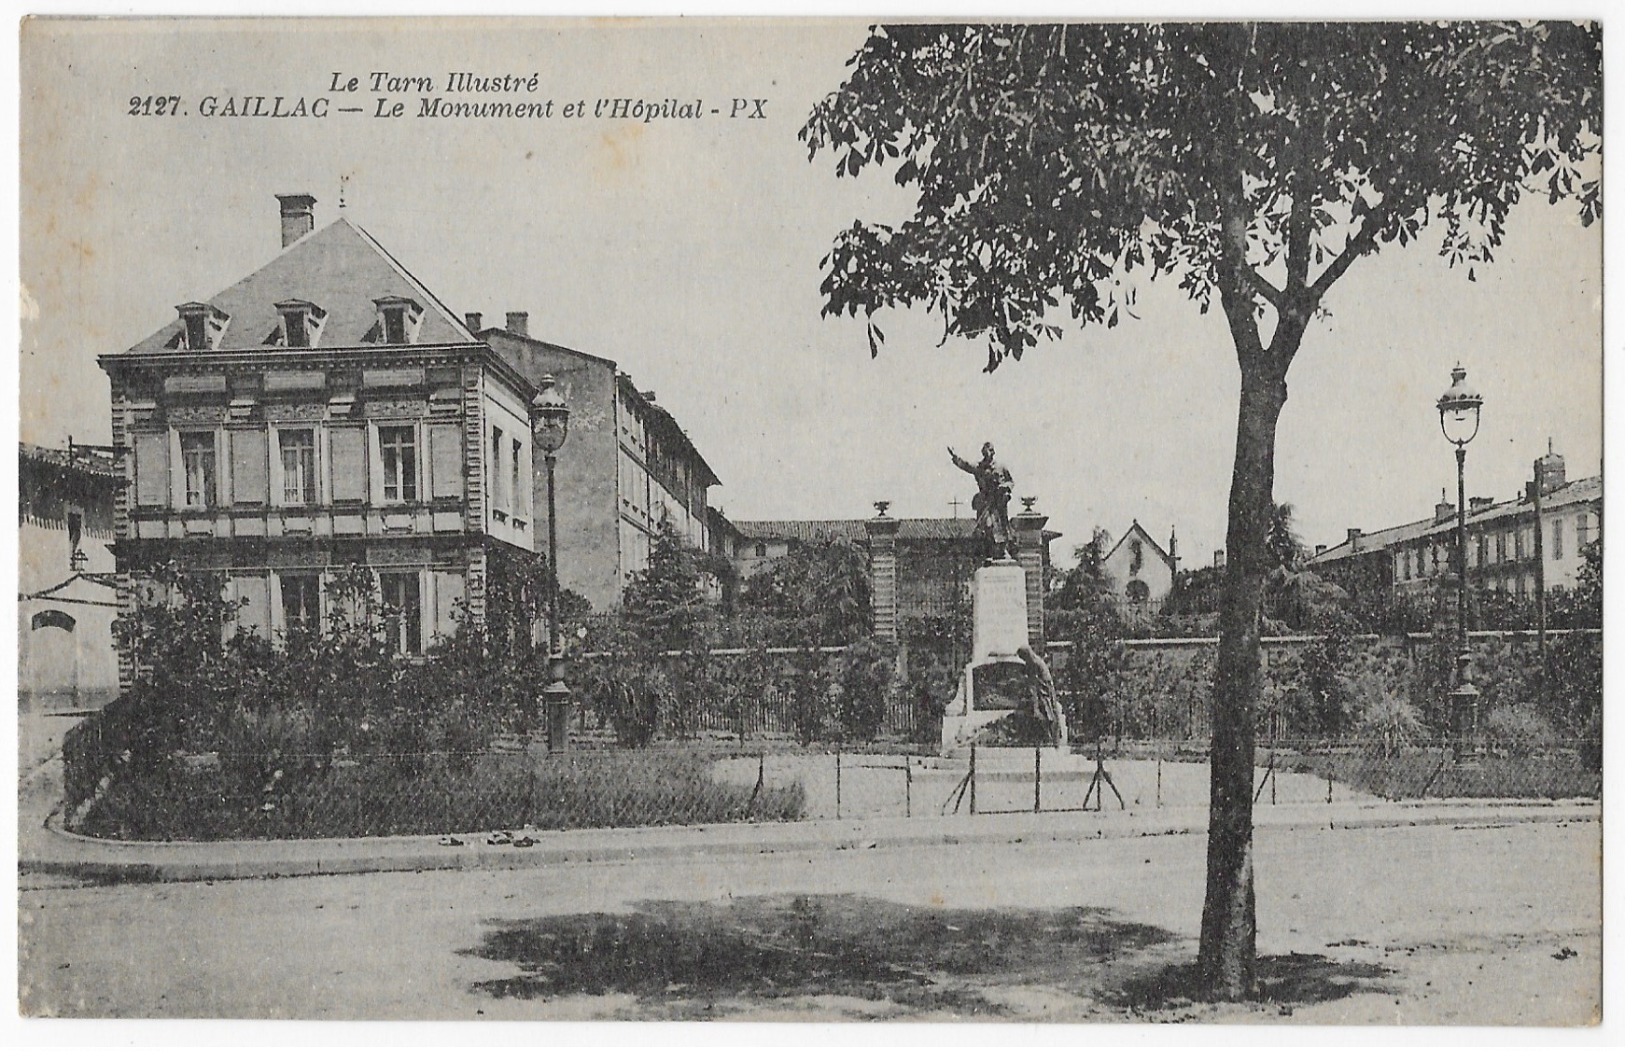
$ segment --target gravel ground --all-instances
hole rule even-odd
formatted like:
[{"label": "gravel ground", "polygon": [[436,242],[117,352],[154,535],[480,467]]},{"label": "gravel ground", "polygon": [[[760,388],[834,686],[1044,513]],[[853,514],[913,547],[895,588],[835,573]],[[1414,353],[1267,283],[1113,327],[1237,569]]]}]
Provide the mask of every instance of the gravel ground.
[{"label": "gravel ground", "polygon": [[517,871],[401,873],[210,884],[71,886],[58,879],[26,880],[19,896],[19,1000],[24,1015],[92,1018],[589,1019],[1144,1021],[1580,1025],[1596,1019],[1601,998],[1600,825],[1587,823],[1258,832],[1256,857],[1264,1001],[1224,1005],[1193,1002],[1181,970],[1194,956],[1202,893],[1204,836],[1190,835],[1079,843],[877,849],[579,865]]}]

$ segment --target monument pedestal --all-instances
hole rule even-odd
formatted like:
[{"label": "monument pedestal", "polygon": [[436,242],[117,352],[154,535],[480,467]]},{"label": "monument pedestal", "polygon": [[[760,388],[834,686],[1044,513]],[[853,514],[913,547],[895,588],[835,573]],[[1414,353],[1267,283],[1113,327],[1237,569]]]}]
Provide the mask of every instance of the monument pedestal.
[{"label": "monument pedestal", "polygon": [[[985,727],[1018,711],[1031,710],[1036,716],[1040,710],[1038,691],[1047,688],[1047,671],[1030,648],[1026,569],[1012,560],[999,560],[982,567],[975,572],[973,596],[973,655],[960,676],[958,688],[942,719],[941,749],[945,755],[964,747]],[[1066,740],[1065,719],[1056,709],[1062,743]]]}]

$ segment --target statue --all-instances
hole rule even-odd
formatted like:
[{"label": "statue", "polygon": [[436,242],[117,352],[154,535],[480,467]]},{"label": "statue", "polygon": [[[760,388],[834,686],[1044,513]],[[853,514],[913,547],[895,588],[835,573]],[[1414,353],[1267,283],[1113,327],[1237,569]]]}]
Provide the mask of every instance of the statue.
[{"label": "statue", "polygon": [[985,545],[989,560],[1009,560],[1014,558],[1013,537],[1009,521],[1008,508],[1013,488],[1013,481],[1009,470],[996,462],[994,446],[989,442],[982,445],[982,459],[974,465],[957,455],[952,448],[948,448],[953,465],[974,476],[979,490],[971,503],[977,519],[976,532]]}]

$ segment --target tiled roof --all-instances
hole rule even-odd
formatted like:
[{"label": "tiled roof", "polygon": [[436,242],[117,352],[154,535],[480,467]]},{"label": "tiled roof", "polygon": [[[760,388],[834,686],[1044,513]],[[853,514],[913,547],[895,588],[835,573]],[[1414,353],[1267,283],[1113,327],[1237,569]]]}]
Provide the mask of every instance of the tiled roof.
[{"label": "tiled roof", "polygon": [[[1458,518],[1454,514],[1442,521],[1432,517],[1374,532],[1362,534],[1358,539],[1358,550],[1352,550],[1347,540],[1309,559],[1309,565],[1335,562],[1352,556],[1365,555],[1425,536],[1450,533],[1458,527]],[[1602,495],[1602,479],[1600,475],[1575,480],[1546,493],[1542,498],[1542,513],[1599,499]],[[1532,514],[1534,505],[1522,498],[1500,502],[1468,514],[1467,519],[1469,527]]]},{"label": "tiled roof", "polygon": [[[364,230],[343,217],[297,241],[257,271],[204,301],[230,316],[217,349],[238,350],[260,348],[279,324],[278,301],[307,300],[327,312],[319,341],[322,348],[365,347],[379,317],[374,300],[394,295],[414,299],[425,310],[417,342],[424,345],[476,342],[462,322]],[[178,317],[130,349],[131,353],[197,353],[169,347],[183,326]]]},{"label": "tiled roof", "polygon": [[1124,533],[1101,561],[1107,560],[1131,537],[1137,535],[1150,545],[1156,555],[1167,565],[1174,566],[1174,560],[1167,552],[1144,528],[1138,521],[1134,519],[1129,530]]},{"label": "tiled roof", "polygon": [[[801,542],[813,542],[837,539],[864,541],[868,536],[865,519],[846,519],[842,520],[743,520],[732,523],[743,536],[751,540],[791,540]],[[897,539],[901,541],[944,540],[965,540],[974,536],[976,521],[971,518],[898,518]],[[1044,533],[1046,541],[1058,538],[1062,534],[1046,529]]]}]

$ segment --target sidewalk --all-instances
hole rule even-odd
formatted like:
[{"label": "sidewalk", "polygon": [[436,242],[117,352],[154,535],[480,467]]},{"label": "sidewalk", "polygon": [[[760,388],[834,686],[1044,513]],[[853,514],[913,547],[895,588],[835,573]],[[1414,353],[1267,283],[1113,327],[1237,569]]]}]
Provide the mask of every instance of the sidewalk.
[{"label": "sidewalk", "polygon": [[[464,845],[441,845],[435,835],[316,840],[139,843],[93,839],[65,832],[35,792],[35,806],[24,800],[19,812],[19,871],[131,882],[174,882],[398,871],[508,869],[679,856],[723,856],[939,845],[1054,842],[1206,833],[1206,807],[1139,808],[1123,811],[898,817],[777,823],[529,832],[535,846],[487,845],[485,831],[457,835]],[[1359,828],[1433,825],[1478,826],[1527,822],[1597,821],[1601,806],[1595,801],[1459,800],[1449,801],[1264,804],[1254,809],[1258,828]]]}]

